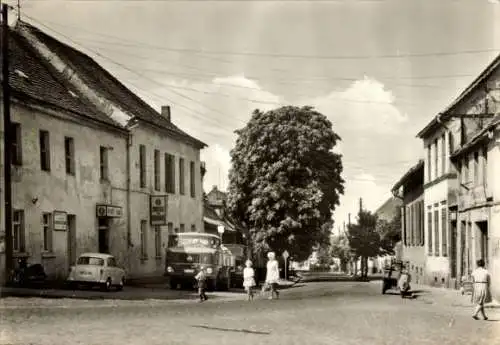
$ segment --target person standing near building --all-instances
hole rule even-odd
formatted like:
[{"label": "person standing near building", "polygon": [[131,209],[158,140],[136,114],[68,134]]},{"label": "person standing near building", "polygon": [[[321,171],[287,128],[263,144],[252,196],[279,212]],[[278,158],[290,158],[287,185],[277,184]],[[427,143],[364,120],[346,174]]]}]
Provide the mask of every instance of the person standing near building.
[{"label": "person standing near building", "polygon": [[200,298],[200,302],[206,301],[208,299],[205,292],[206,290],[206,275],[204,270],[204,266],[200,267],[200,271],[198,273],[195,277],[196,281],[197,281],[199,298]]},{"label": "person standing near building", "polygon": [[481,259],[477,261],[477,268],[473,271],[471,275],[473,280],[473,288],[472,301],[475,306],[473,315],[473,319],[478,320],[478,314],[481,312],[484,320],[488,320],[484,310],[484,304],[491,302],[491,297],[490,284],[491,278],[489,272],[485,268],[485,261]]},{"label": "person standing near building", "polygon": [[252,261],[248,259],[245,263],[246,266],[243,271],[243,285],[247,293],[248,299],[248,301],[253,300],[254,295],[253,293],[253,289],[256,285],[255,278],[255,273],[253,268],[252,267]]},{"label": "person standing near building", "polygon": [[266,278],[265,283],[270,289],[272,295],[268,299],[273,299],[275,294],[277,299],[279,299],[278,285],[279,279],[279,267],[278,262],[275,257],[275,252],[269,252],[267,256],[268,256],[268,260],[266,268]]}]

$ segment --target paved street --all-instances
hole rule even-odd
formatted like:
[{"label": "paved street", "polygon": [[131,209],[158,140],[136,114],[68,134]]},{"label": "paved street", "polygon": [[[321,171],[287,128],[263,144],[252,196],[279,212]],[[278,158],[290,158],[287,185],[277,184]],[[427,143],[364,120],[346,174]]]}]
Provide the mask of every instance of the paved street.
[{"label": "paved street", "polygon": [[[290,290],[283,290],[280,301],[268,301],[260,297],[251,303],[233,298],[211,300],[201,304],[190,300],[172,301],[156,300],[134,301],[104,300],[65,300],[8,298],[0,301],[2,314],[0,344],[146,344],[150,345],[167,344],[324,344],[493,344],[500,332],[500,310],[488,310],[491,322],[474,321],[470,318],[470,309],[432,302],[433,296],[422,296],[413,300],[403,300],[397,295],[381,295],[379,283],[333,282],[306,283]],[[484,334],[484,339],[477,337]]]}]

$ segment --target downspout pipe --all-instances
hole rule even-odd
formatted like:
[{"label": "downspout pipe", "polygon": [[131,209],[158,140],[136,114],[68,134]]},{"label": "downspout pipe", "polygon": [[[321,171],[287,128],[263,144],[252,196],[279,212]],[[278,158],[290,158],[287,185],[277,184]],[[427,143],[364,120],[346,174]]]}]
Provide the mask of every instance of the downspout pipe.
[{"label": "downspout pipe", "polygon": [[132,136],[130,131],[127,136],[126,145],[126,162],[127,190],[126,194],[127,206],[127,249],[130,249],[132,247],[131,234],[131,172],[130,165],[131,163],[130,154],[131,156],[130,149],[132,141]]}]

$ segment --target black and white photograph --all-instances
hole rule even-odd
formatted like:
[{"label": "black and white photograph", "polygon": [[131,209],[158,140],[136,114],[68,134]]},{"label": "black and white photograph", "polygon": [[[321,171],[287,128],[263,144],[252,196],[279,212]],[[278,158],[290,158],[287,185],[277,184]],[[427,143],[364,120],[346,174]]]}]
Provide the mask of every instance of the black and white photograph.
[{"label": "black and white photograph", "polygon": [[0,345],[239,345],[254,344],[369,345],[500,345],[500,0],[0,0]]}]

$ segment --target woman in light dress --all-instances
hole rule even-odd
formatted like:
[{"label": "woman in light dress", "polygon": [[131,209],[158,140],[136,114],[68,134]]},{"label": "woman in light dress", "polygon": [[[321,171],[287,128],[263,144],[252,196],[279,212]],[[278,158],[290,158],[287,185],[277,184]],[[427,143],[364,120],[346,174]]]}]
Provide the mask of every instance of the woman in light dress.
[{"label": "woman in light dress", "polygon": [[484,310],[484,304],[491,302],[491,298],[490,285],[491,280],[489,272],[485,268],[485,263],[483,259],[477,260],[477,268],[472,272],[473,284],[473,290],[472,301],[475,306],[474,312],[472,317],[476,320],[478,320],[478,314],[481,313],[484,320],[488,320]]},{"label": "woman in light dress", "polygon": [[270,287],[271,294],[269,299],[273,299],[275,294],[277,299],[279,298],[278,286],[279,278],[279,267],[278,262],[275,257],[275,253],[270,251],[267,255],[268,259],[266,270],[266,277],[265,282],[266,286]]},{"label": "woman in light dress", "polygon": [[253,268],[252,267],[252,261],[248,259],[245,263],[246,266],[243,271],[243,285],[247,293],[248,299],[248,301],[253,300],[254,295],[253,290],[253,289],[256,285],[255,278],[255,273]]}]

